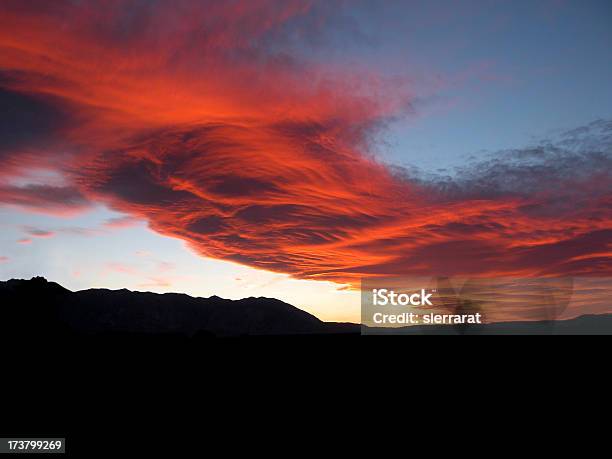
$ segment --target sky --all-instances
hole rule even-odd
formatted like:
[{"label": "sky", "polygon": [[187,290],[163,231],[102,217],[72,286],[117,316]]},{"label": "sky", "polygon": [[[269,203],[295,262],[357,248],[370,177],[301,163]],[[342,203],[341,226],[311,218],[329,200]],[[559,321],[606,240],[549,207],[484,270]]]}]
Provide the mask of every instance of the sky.
[{"label": "sky", "polygon": [[[604,278],[612,272],[612,58],[612,5],[606,1],[368,1],[266,0],[198,1],[128,0],[82,1],[4,0],[0,10],[0,279],[43,276],[72,289],[99,287],[226,297],[267,296],[287,301],[326,320],[359,321],[361,279],[385,276],[559,277]],[[568,314],[612,312],[603,304],[589,304],[582,299]]]}]

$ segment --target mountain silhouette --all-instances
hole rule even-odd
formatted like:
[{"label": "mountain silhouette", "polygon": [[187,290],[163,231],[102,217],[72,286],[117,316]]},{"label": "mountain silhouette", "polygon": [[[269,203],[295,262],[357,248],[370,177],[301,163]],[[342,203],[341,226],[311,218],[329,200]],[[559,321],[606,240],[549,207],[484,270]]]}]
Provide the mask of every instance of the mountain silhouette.
[{"label": "mountain silhouette", "polygon": [[[160,294],[125,290],[92,289],[73,292],[40,276],[27,280],[11,280],[0,283],[0,333],[4,338],[53,339],[80,336],[176,336],[196,338],[250,336],[304,336],[323,335],[334,336],[361,335],[362,325],[349,323],[325,322],[302,310],[276,299],[261,297],[251,297],[239,300],[229,300],[218,297],[198,298],[176,293]],[[413,326],[395,330],[364,328],[365,334],[599,334],[612,334],[612,315],[593,315],[562,321],[520,322],[497,323],[460,329],[449,326]]]},{"label": "mountain silhouette", "polygon": [[29,280],[11,280],[0,283],[0,329],[4,334],[21,335],[27,334],[52,335],[71,333],[88,334],[113,333],[136,334],[176,334],[190,336],[315,335],[333,333],[360,333],[359,325],[328,322],[324,322],[309,313],[276,299],[260,297],[252,297],[233,301],[214,296],[209,298],[197,298],[184,294],[171,293],[159,294],[147,292],[135,292],[124,289],[119,290],[93,289],[72,292],[58,284],[38,276]]}]

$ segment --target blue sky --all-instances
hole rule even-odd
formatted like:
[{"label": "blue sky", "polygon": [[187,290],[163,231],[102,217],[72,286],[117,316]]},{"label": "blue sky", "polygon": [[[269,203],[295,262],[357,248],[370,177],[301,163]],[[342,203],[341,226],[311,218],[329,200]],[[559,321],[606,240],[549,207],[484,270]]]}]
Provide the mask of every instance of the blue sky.
[{"label": "blue sky", "polygon": [[415,81],[417,94],[423,101],[414,105],[414,113],[392,127],[387,153],[391,161],[432,169],[460,164],[469,155],[525,146],[553,137],[562,131],[612,117],[612,3],[604,1],[544,1],[484,2],[435,1],[431,2],[382,2],[385,7],[371,9],[367,15],[356,15],[371,31],[371,42],[355,49],[355,54],[367,54],[373,65],[387,68],[389,72],[405,73]]}]

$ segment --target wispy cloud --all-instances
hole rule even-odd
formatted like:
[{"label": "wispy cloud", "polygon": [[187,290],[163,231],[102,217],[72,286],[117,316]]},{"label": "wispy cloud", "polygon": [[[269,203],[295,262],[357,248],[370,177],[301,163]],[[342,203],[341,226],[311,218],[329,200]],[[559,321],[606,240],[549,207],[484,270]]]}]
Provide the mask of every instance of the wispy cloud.
[{"label": "wispy cloud", "polygon": [[33,212],[63,216],[71,216],[82,212],[89,209],[91,205],[77,189],[72,187],[61,187],[42,185],[13,186],[0,184],[0,204],[10,205]]},{"label": "wispy cloud", "polygon": [[122,217],[118,217],[106,220],[102,226],[109,229],[121,229],[133,227],[138,225],[142,220],[129,216],[124,216]]},{"label": "wispy cloud", "polygon": [[123,274],[138,275],[138,270],[134,267],[128,264],[123,263],[119,262],[110,262],[105,265],[107,270]]},{"label": "wispy cloud", "polygon": [[50,238],[55,236],[57,234],[53,231],[33,227],[25,226],[27,227],[23,227],[23,231],[30,236],[36,238]]},{"label": "wispy cloud", "polygon": [[167,288],[172,286],[175,281],[186,280],[185,276],[175,274],[176,266],[172,263],[156,259],[148,255],[144,260],[132,263],[118,262],[109,262],[104,266],[107,271],[133,276],[140,279],[147,279],[147,282],[138,284],[138,288]]},{"label": "wispy cloud", "polygon": [[169,280],[164,278],[156,277],[151,277],[147,279],[150,281],[148,282],[140,284],[139,283],[139,287],[144,288],[163,288],[170,287],[173,283]]}]

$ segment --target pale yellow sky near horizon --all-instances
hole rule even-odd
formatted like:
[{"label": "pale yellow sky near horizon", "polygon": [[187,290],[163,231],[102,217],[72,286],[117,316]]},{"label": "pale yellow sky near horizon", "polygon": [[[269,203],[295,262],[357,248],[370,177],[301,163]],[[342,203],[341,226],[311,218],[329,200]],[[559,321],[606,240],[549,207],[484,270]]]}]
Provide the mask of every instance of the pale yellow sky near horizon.
[{"label": "pale yellow sky near horizon", "polygon": [[270,272],[230,262],[203,257],[197,254],[182,241],[161,235],[151,230],[142,222],[118,228],[111,228],[107,223],[123,216],[100,206],[92,211],[70,217],[33,214],[14,209],[0,209],[0,257],[4,257],[0,263],[0,279],[43,276],[71,290],[79,290],[91,288],[126,289],[159,293],[177,292],[199,297],[219,296],[230,299],[261,296],[276,298],[306,311],[325,321],[360,322],[360,295],[358,291],[343,290],[342,285],[324,281],[298,280],[284,274]]}]

